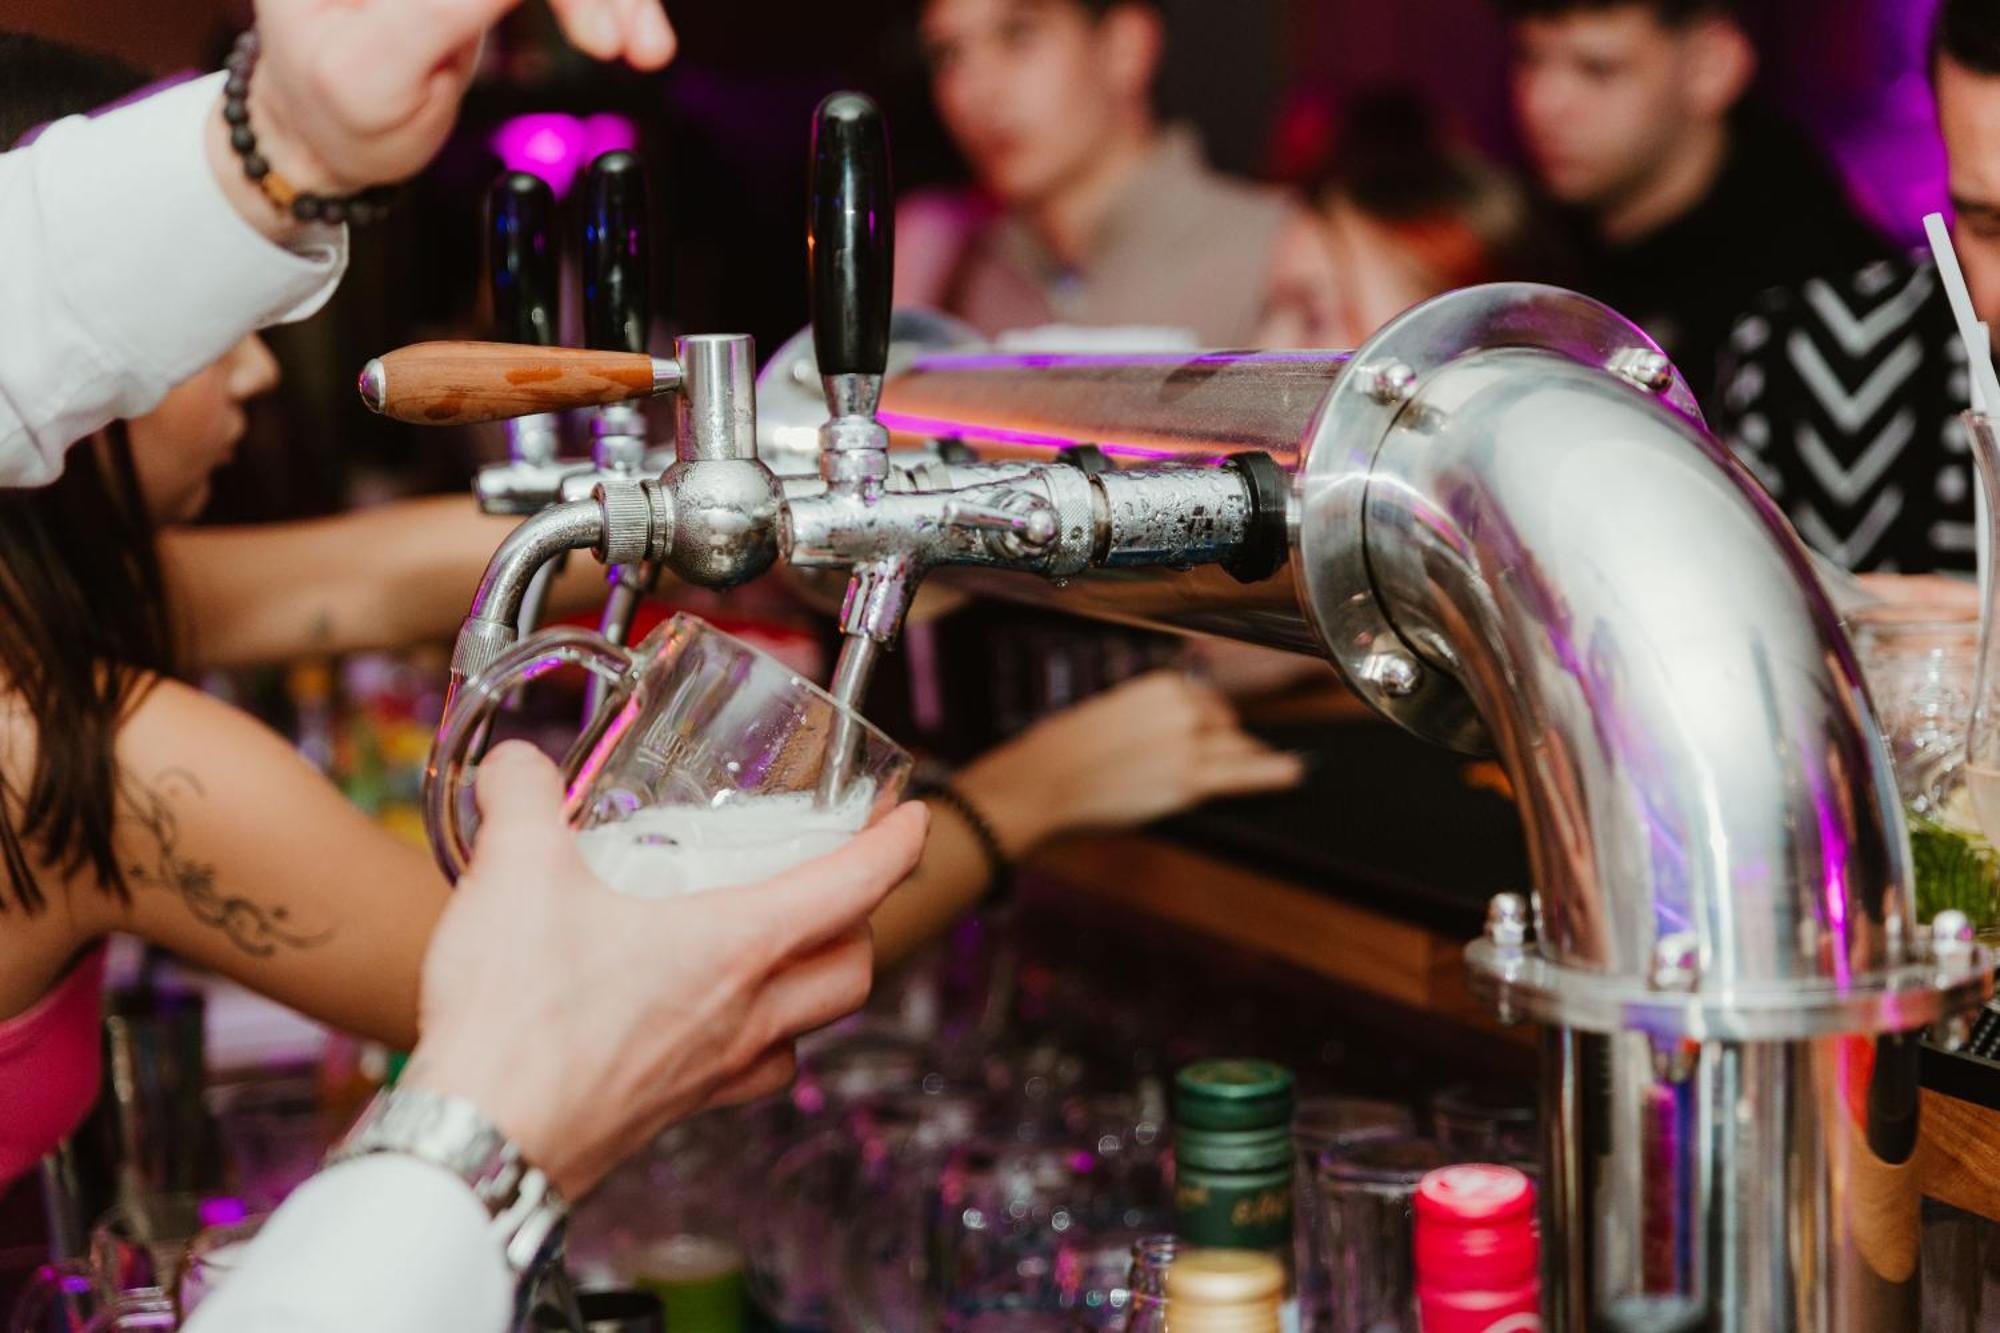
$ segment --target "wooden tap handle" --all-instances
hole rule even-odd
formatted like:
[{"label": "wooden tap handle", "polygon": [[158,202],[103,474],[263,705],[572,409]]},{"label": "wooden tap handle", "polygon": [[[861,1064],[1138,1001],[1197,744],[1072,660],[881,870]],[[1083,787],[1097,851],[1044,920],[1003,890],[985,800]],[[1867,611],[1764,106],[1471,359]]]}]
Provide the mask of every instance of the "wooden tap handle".
[{"label": "wooden tap handle", "polygon": [[410,345],[369,361],[360,376],[359,390],[368,407],[394,419],[418,425],[462,425],[646,398],[673,386],[674,379],[655,370],[672,371],[672,364],[637,353],[476,342],[440,341]]}]

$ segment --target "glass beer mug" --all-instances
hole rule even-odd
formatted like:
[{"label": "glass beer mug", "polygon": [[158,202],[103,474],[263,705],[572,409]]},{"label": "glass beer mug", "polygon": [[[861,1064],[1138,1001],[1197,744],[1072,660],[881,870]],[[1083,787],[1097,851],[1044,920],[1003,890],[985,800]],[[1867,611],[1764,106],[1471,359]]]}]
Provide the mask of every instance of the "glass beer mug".
[{"label": "glass beer mug", "polygon": [[531,635],[467,682],[437,742],[425,813],[454,881],[469,862],[476,825],[470,756],[500,704],[522,685],[563,666],[580,666],[605,680],[604,701],[565,759],[566,809],[585,859],[614,888],[639,897],[667,897],[758,881],[832,850],[895,805],[913,767],[910,755],[856,713],[770,655],[692,616],[680,613],[632,648],[613,644],[594,632],[563,627]]}]

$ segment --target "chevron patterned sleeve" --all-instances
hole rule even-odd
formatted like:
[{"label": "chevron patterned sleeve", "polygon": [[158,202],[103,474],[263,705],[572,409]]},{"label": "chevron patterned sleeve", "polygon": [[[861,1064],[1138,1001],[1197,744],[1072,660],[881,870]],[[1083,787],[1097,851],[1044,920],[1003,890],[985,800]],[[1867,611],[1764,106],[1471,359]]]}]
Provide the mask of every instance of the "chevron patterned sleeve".
[{"label": "chevron patterned sleeve", "polygon": [[1843,277],[1816,279],[1768,294],[1736,324],[1728,345],[1715,429],[1787,514],[1809,546],[1852,570],[1922,572],[1972,567],[1971,469],[1958,416],[1965,404],[1965,369],[1934,270],[1905,262],[1883,262]]}]

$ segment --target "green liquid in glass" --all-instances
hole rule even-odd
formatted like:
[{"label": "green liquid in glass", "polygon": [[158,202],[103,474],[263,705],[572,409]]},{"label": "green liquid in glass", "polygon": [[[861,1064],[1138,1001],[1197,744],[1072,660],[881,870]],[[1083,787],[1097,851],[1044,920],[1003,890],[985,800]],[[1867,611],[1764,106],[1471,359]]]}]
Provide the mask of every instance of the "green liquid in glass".
[{"label": "green liquid in glass", "polygon": [[748,1304],[741,1257],[729,1244],[709,1238],[683,1236],[667,1242],[646,1253],[638,1269],[637,1284],[661,1298],[665,1308],[667,1327],[675,1333],[746,1333]]}]

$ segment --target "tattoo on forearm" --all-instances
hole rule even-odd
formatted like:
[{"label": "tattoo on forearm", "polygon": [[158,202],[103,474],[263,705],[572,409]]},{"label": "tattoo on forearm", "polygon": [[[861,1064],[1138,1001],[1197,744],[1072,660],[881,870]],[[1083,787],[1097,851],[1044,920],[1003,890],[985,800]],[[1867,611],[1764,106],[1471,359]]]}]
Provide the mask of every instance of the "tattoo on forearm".
[{"label": "tattoo on forearm", "polygon": [[331,924],[316,931],[301,929],[283,904],[266,906],[242,896],[226,894],[217,887],[215,866],[183,853],[174,800],[206,797],[198,777],[184,769],[162,770],[150,784],[128,776],[123,785],[122,800],[133,823],[142,831],[148,850],[126,865],[128,879],[135,887],[163,889],[178,894],[198,921],[223,931],[238,948],[255,957],[269,957],[281,947],[308,948],[327,942],[334,934]]}]

